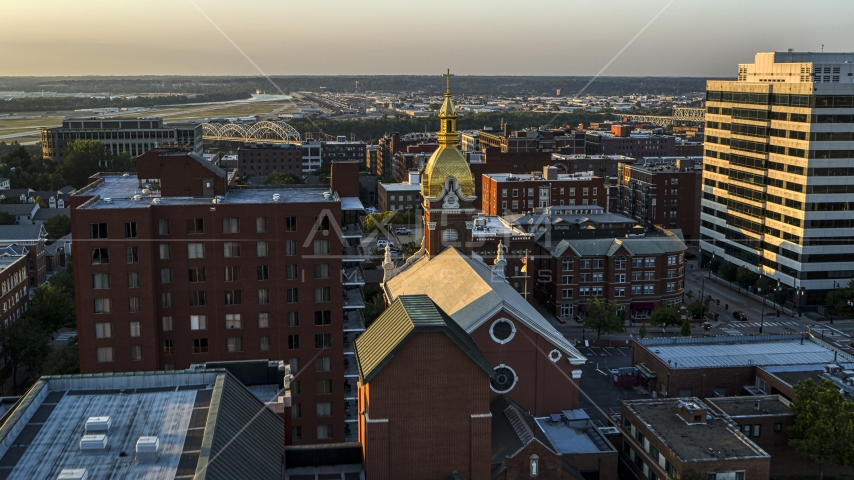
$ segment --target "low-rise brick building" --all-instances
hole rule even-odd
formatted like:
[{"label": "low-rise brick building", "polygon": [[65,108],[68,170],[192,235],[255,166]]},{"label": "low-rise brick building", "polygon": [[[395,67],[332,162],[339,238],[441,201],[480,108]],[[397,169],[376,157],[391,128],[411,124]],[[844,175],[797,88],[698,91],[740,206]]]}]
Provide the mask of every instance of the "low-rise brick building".
[{"label": "low-rise brick building", "polygon": [[377,207],[379,211],[400,210],[414,210],[420,206],[422,198],[421,193],[420,174],[415,171],[409,172],[408,181],[397,183],[389,183],[377,182]]},{"label": "low-rise brick building", "polygon": [[576,205],[607,205],[607,178],[595,176],[592,171],[569,174],[559,174],[556,166],[543,167],[542,172],[520,173],[491,173],[482,175],[482,211],[486,216],[503,215],[531,211],[536,208],[546,208],[551,206]]},{"label": "low-rise brick building", "polygon": [[624,401],[621,410],[621,425],[623,433],[621,457],[621,465],[637,478],[650,479],[684,478],[690,471],[709,479],[758,480],[769,479],[771,456],[736,429],[732,428],[728,420],[716,414],[699,398],[688,397],[675,399],[655,399]]}]

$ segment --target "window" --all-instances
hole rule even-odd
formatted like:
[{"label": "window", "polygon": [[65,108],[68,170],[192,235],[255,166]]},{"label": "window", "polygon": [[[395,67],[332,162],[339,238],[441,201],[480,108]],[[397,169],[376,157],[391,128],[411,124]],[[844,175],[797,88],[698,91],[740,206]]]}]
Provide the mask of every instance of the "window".
[{"label": "window", "polygon": [[583,273],[579,275],[579,282],[581,283],[590,282],[591,280],[591,274],[587,273]]},{"label": "window", "polygon": [[256,233],[265,233],[268,231],[267,226],[267,217],[256,217]]},{"label": "window", "polygon": [[316,394],[320,395],[321,394],[332,394],[332,380],[328,379],[324,379],[322,380],[316,380]]},{"label": "window", "polygon": [[289,240],[285,241],[285,252],[286,256],[296,256],[297,254],[297,242],[294,240]]},{"label": "window", "polygon": [[287,303],[298,303],[298,288],[288,288],[286,291],[286,299]]},{"label": "window", "polygon": [[298,265],[294,264],[290,264],[292,265],[286,265],[286,279],[289,280],[297,280],[298,278]]},{"label": "window", "polygon": [[[332,404],[329,402],[322,402],[316,404],[317,417],[326,417],[332,415]],[[318,438],[327,438],[329,437],[320,437],[320,427],[318,430]]]},{"label": "window", "polygon": [[99,347],[96,352],[97,356],[97,361],[100,363],[109,362],[113,362],[113,347]]},{"label": "window", "polygon": [[631,277],[632,281],[638,281],[642,280],[643,272],[639,271],[634,271],[633,273],[632,271]]},{"label": "window", "polygon": [[297,441],[301,441],[302,439],[302,427],[300,426],[293,426],[292,429],[292,440]]},{"label": "window", "polygon": [[293,216],[287,216],[289,217],[285,217],[285,231],[288,232],[296,232],[297,230],[297,217]]},{"label": "window", "polygon": [[225,305],[238,305],[242,304],[242,290],[226,290],[225,293]]},{"label": "window", "polygon": [[314,292],[314,298],[316,303],[331,302],[331,287],[315,287]]},{"label": "window", "polygon": [[562,299],[572,299],[573,297],[573,289],[562,289]]},{"label": "window", "polygon": [[140,337],[141,335],[141,323],[138,321],[133,321],[135,322],[130,322],[130,336],[133,337]]},{"label": "window", "polygon": [[631,295],[640,295],[642,292],[642,287],[639,285],[633,285],[629,288],[631,288]]},{"label": "window", "polygon": [[107,314],[111,313],[111,299],[107,298],[95,298],[94,301],[94,313],[99,314]]},{"label": "window", "polygon": [[573,283],[573,275],[563,275],[562,278],[562,284],[568,285]]},{"label": "window", "polygon": [[158,222],[158,231],[159,235],[170,235],[171,231],[170,227],[170,223],[168,219],[159,219]]},{"label": "window", "polygon": [[326,372],[331,371],[332,367],[332,361],[331,357],[318,357],[315,361],[316,372]]},{"label": "window", "polygon": [[256,242],[256,253],[257,257],[267,257],[268,255],[268,242],[264,241],[260,241]]},{"label": "window", "polygon": [[759,424],[755,424],[754,426],[753,424],[753,429],[752,436],[755,437],[760,437],[761,429],[761,425]]},{"label": "window", "polygon": [[619,287],[614,289],[614,296],[617,297],[625,297],[625,288]]},{"label": "window", "polygon": [[261,336],[259,339],[259,347],[261,351],[269,351],[270,349],[271,343],[270,336]]},{"label": "window", "polygon": [[90,239],[104,239],[108,238],[107,231],[107,223],[95,223],[90,225]]},{"label": "window", "polygon": [[188,243],[188,259],[201,259],[205,258],[205,245],[202,243]]},{"label": "window", "polygon": [[173,318],[170,316],[166,316],[162,317],[162,327],[163,331],[172,331],[173,329]]},{"label": "window", "polygon": [[331,334],[315,334],[315,348],[321,349],[322,348],[331,348]]},{"label": "window", "polygon": [[290,311],[292,312],[288,312],[288,326],[291,327],[295,327],[299,325],[299,323],[298,312],[294,311]]},{"label": "window", "polygon": [[676,262],[677,256],[673,255],[675,256],[668,256],[667,259],[667,265],[676,265]]},{"label": "window", "polygon": [[315,311],[315,325],[318,326],[331,325],[331,311]]},{"label": "window", "polygon": [[782,424],[780,423],[775,423],[773,427],[773,429],[774,433],[778,433],[782,432]]},{"label": "window", "polygon": [[589,260],[580,260],[580,268],[583,269],[590,269],[591,267],[591,260],[587,259]]},{"label": "window", "polygon": [[127,276],[128,280],[128,288],[131,289],[140,288],[139,272],[128,272]]},{"label": "window", "polygon": [[137,238],[137,226],[136,222],[126,222],[125,225],[125,238]]},{"label": "window", "polygon": [[569,271],[573,270],[574,267],[574,263],[572,258],[563,258],[562,263],[564,272],[565,271]]},{"label": "window", "polygon": [[204,234],[204,218],[197,218],[195,219],[187,219],[186,223],[187,225],[187,234]]},{"label": "window", "polygon": [[93,289],[110,289],[110,273],[97,273],[92,275],[93,281]]},{"label": "window", "polygon": [[206,267],[190,267],[188,270],[188,278],[190,283],[194,283],[203,282],[206,280]]},{"label": "window", "polygon": [[626,258],[623,256],[617,256],[615,260],[615,269],[618,270],[622,270],[626,269]]},{"label": "window", "polygon": [[654,285],[644,285],[643,288],[643,293],[646,295],[653,295],[654,293]]},{"label": "window", "polygon": [[604,274],[600,272],[598,273],[593,273],[592,276],[592,281],[595,282],[600,282],[604,281],[603,274],[604,276]]},{"label": "window", "polygon": [[190,318],[191,326],[191,330],[207,330],[207,319],[206,315],[191,315]]},{"label": "window", "polygon": [[328,255],[330,251],[330,244],[329,240],[313,240],[313,251],[315,255]]},{"label": "window", "polygon": [[129,312],[132,313],[137,313],[139,312],[141,308],[141,304],[140,297],[129,297]]},{"label": "window", "polygon": [[326,263],[327,264],[314,264],[314,279],[323,279],[330,278],[331,274],[330,264]]},{"label": "window", "polygon": [[196,354],[208,353],[208,338],[201,338],[199,339],[193,339],[193,353]]},{"label": "window", "polygon": [[238,329],[242,328],[241,314],[226,314],[225,319],[226,317],[226,329]]},{"label": "window", "polygon": [[173,340],[169,339],[163,341],[163,353],[167,355],[170,355],[175,353]]},{"label": "window", "polygon": [[233,217],[226,217],[222,219],[222,230],[223,234],[232,234],[239,233],[239,218]]},{"label": "window", "polygon": [[259,328],[269,328],[269,313],[259,313],[258,319],[259,323]]},{"label": "window", "polygon": [[159,258],[162,260],[167,260],[171,259],[171,244],[160,244],[159,247]]},{"label": "window", "polygon": [[589,189],[588,187],[584,187],[583,190],[583,195],[586,196],[589,194]]},{"label": "window", "polygon": [[269,289],[259,289],[258,292],[258,303],[263,305],[264,304],[269,304],[270,302],[270,296]]},{"label": "window", "polygon": [[269,267],[266,265],[259,265],[256,267],[257,273],[257,278],[259,281],[268,280],[269,278]]},{"label": "window", "polygon": [[643,266],[643,258],[632,258],[632,267],[635,268],[642,268]]},{"label": "window", "polygon": [[626,275],[624,274],[616,274],[615,277],[615,283],[625,283],[626,281]]},{"label": "window", "polygon": [[138,247],[130,247],[128,248],[127,249],[127,263],[130,264],[135,264],[139,263]]},{"label": "window", "polygon": [[225,266],[225,281],[230,282],[241,281],[241,266]]},{"label": "window", "polygon": [[324,439],[329,439],[333,438],[333,425],[317,425],[317,439],[321,440]]},{"label": "window", "polygon": [[643,280],[650,281],[650,280],[654,280],[655,276],[655,272],[649,271],[645,272],[644,271],[644,275]]},{"label": "window", "polygon": [[243,337],[228,337],[226,343],[228,353],[234,353],[243,351]]},{"label": "window", "polygon": [[240,258],[240,242],[223,242],[224,254],[224,258]]},{"label": "window", "polygon": [[95,326],[96,334],[96,338],[112,338],[112,324],[109,322],[105,322],[101,323],[96,323]]},{"label": "window", "polygon": [[300,347],[299,335],[288,335],[288,348],[292,350],[299,349]]},{"label": "window", "polygon": [[172,282],[172,272],[171,268],[161,268],[160,273],[161,279],[161,283],[164,284],[171,284]]},{"label": "window", "polygon": [[206,306],[206,291],[194,291],[189,293],[190,299],[190,306]]},{"label": "window", "polygon": [[579,296],[590,296],[590,288],[588,287],[583,287],[579,288]]},{"label": "window", "polygon": [[655,265],[655,258],[653,257],[647,257],[649,258],[645,258],[644,261],[645,267],[654,267]]},{"label": "window", "polygon": [[107,248],[96,248],[91,250],[91,262],[93,265],[98,264],[109,264],[109,253]]}]

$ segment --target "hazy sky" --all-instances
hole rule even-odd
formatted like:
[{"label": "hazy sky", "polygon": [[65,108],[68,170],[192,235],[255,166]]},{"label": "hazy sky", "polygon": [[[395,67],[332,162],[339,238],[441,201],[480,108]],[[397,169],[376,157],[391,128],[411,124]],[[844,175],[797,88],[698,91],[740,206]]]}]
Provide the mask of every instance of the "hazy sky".
[{"label": "hazy sky", "polygon": [[[461,75],[594,75],[670,0],[574,0],[510,1],[312,0],[0,0],[0,75],[141,75],[145,74],[254,75],[259,72],[196,8],[193,2],[267,74],[435,74],[449,68]],[[854,15],[854,0],[676,0],[604,71],[603,75],[735,76],[738,63],[751,62],[756,51],[820,51],[854,51],[850,22]]]}]

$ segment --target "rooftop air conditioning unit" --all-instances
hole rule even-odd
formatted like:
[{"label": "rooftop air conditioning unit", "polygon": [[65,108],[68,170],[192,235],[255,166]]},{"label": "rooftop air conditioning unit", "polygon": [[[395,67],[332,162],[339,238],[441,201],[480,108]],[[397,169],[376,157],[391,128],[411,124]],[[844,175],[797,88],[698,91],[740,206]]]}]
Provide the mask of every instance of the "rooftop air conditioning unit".
[{"label": "rooftop air conditioning unit", "polygon": [[112,198],[108,197],[107,197],[103,199],[104,203],[109,204],[113,203],[112,202]]},{"label": "rooftop air conditioning unit", "polygon": [[141,200],[142,196],[138,194],[132,197],[132,200],[139,201],[137,200]]},{"label": "rooftop air conditioning unit", "polygon": [[136,444],[136,458],[139,463],[151,463],[156,462],[159,452],[159,439],[155,436],[144,436],[139,438]]},{"label": "rooftop air conditioning unit", "polygon": [[273,202],[279,202],[281,198],[281,195],[277,193],[275,194],[273,194],[272,198]]},{"label": "rooftop air conditioning unit", "polygon": [[106,448],[108,441],[107,435],[103,434],[94,434],[83,435],[79,443],[79,447],[81,451],[102,451]]},{"label": "rooftop air conditioning unit", "polygon": [[91,432],[107,432],[111,425],[111,418],[108,416],[98,416],[94,417],[89,417],[85,423],[84,430],[87,434]]},{"label": "rooftop air conditioning unit", "polygon": [[88,473],[86,469],[63,469],[56,478],[56,480],[88,480]]}]

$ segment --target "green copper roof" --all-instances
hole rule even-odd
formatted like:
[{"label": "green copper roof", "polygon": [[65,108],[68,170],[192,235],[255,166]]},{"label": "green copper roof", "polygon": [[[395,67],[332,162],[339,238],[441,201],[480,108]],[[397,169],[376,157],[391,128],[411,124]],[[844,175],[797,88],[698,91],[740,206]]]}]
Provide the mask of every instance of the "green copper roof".
[{"label": "green copper roof", "polygon": [[386,310],[355,342],[355,354],[361,382],[369,382],[394,355],[399,348],[403,347],[411,336],[420,332],[443,332],[492,377],[493,370],[488,361],[468,334],[426,295],[401,295]]}]

